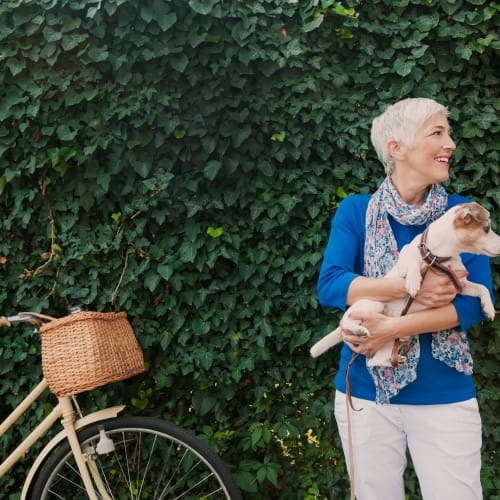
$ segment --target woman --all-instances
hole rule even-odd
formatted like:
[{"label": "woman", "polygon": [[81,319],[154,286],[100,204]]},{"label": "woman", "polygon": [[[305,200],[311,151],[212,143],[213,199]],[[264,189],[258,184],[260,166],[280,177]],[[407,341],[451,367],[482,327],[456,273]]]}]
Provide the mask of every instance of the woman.
[{"label": "woman", "polygon": [[[415,299],[430,309],[400,317],[389,317],[375,313],[360,313],[351,317],[360,320],[372,335],[363,340],[344,329],[340,366],[336,379],[335,414],[347,462],[352,459],[356,497],[360,500],[401,500],[405,498],[403,476],[408,448],[418,477],[424,500],[455,498],[462,500],[478,500],[482,498],[480,479],[481,424],[472,376],[472,361],[465,331],[471,326],[485,319],[478,298],[459,295],[449,277],[429,270]],[[448,195],[440,184],[449,179],[449,161],[456,146],[451,137],[446,108],[431,99],[418,98],[403,100],[391,106],[373,121],[371,139],[379,158],[385,167],[387,176],[374,195],[354,195],[345,199],[336,211],[318,282],[319,299],[323,305],[343,309],[362,298],[384,301],[404,298],[406,294],[402,278],[382,278],[397,259],[398,251],[450,207],[470,200],[457,195]],[[403,367],[379,371],[366,368],[366,359],[387,342],[408,335],[414,335],[407,363]],[[491,273],[488,257],[461,255],[470,280],[486,285],[491,292]],[[353,353],[358,353],[349,370],[350,389],[354,410],[347,415],[345,371]],[[348,415],[351,422],[352,439],[348,439]],[[456,275],[462,279],[464,272]]]}]

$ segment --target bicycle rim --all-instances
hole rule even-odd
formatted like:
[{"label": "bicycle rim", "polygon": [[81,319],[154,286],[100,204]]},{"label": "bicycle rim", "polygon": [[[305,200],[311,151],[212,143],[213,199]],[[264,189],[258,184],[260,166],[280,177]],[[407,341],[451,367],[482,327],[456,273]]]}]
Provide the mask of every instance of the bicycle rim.
[{"label": "bicycle rim", "polygon": [[[222,461],[206,445],[183,430],[167,422],[151,418],[137,417],[113,419],[91,425],[79,431],[78,436],[84,452],[90,454],[96,465],[106,492],[111,499],[132,499],[137,500],[172,499],[192,500],[217,499],[240,500],[242,496],[231,475]],[[65,442],[48,461],[36,479],[32,492],[32,498],[44,500],[63,499],[79,500],[88,498],[75,463],[69,444]],[[103,426],[106,434],[114,442],[114,451],[104,454],[98,454],[94,452],[99,440],[99,430]],[[104,497],[96,490],[97,497],[100,499]]]}]

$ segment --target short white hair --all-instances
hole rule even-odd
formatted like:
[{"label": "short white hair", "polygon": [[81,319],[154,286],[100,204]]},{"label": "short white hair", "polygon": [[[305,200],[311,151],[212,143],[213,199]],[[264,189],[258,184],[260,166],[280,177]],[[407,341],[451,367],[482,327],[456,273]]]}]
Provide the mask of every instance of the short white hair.
[{"label": "short white hair", "polygon": [[371,131],[371,141],[378,156],[385,168],[386,173],[391,174],[393,166],[393,161],[387,149],[388,141],[395,140],[410,148],[412,147],[416,133],[426,120],[437,113],[442,113],[448,117],[448,112],[447,108],[432,99],[426,98],[407,98],[396,103],[390,106],[380,115],[373,120]]}]

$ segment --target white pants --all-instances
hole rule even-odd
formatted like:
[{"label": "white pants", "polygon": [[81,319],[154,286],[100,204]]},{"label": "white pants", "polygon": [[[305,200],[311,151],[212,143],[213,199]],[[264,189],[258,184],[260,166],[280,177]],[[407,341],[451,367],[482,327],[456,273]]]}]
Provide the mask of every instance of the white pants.
[{"label": "white pants", "polygon": [[[480,480],[481,456],[481,422],[476,398],[460,403],[437,405],[383,405],[352,397],[354,409],[363,409],[357,412],[349,408],[351,422],[355,491],[357,500],[405,500],[403,473],[406,467],[406,451],[408,447],[418,478],[424,500],[482,500],[482,491]],[[346,400],[345,395],[337,391],[335,399],[335,415],[348,468],[349,464],[349,449]]]}]

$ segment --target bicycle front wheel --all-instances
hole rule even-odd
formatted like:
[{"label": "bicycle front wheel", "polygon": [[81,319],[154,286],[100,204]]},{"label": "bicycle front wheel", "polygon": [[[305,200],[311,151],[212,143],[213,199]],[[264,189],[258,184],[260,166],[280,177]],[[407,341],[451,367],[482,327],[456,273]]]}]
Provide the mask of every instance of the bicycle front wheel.
[{"label": "bicycle front wheel", "polygon": [[[242,500],[241,493],[230,473],[220,458],[203,443],[187,432],[167,422],[147,417],[126,417],[112,419],[90,425],[80,430],[78,436],[83,452],[95,463],[101,485],[111,499],[183,499],[188,500],[215,499]],[[69,443],[65,441],[49,459],[37,477],[31,491],[33,499],[67,499],[76,500],[88,498],[75,462]],[[114,449],[104,454],[97,454],[96,449],[102,429],[113,442]],[[106,497],[95,488],[98,499]]]}]

